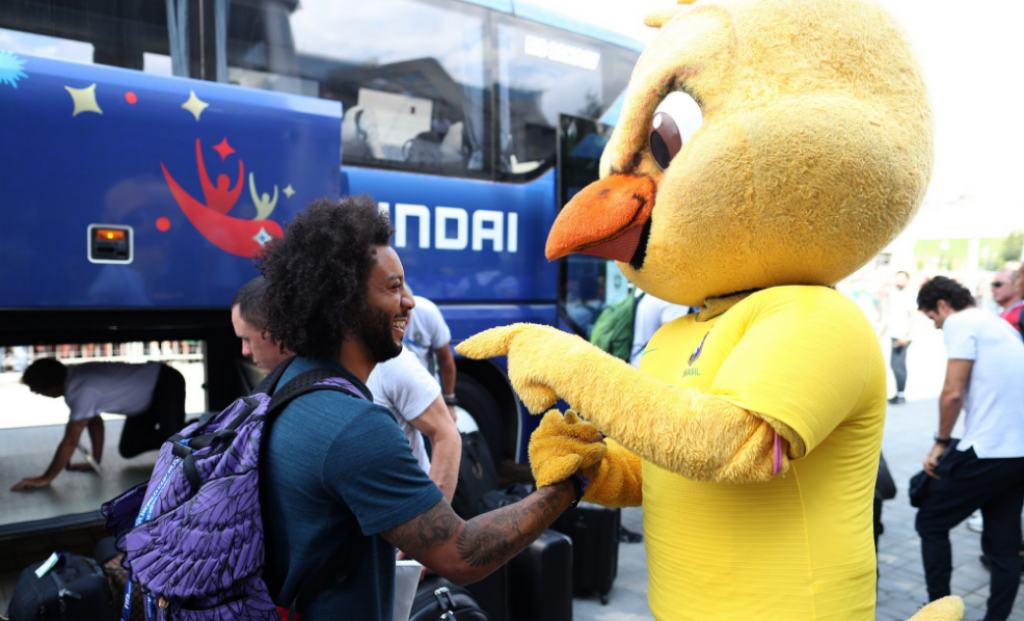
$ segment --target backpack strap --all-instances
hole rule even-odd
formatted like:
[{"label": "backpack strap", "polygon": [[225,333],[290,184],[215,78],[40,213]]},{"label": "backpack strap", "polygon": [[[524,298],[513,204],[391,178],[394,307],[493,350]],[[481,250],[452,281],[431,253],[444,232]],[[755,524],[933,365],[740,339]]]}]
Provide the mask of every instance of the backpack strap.
[{"label": "backpack strap", "polygon": [[[279,390],[273,394],[266,415],[269,420],[273,420],[284,407],[295,398],[314,391],[327,390],[338,392],[367,401],[372,401],[372,396],[365,393],[350,381],[334,370],[326,368],[317,368],[303,373],[291,379]],[[399,423],[397,416],[390,408],[384,408],[395,422]]]},{"label": "backpack strap", "polygon": [[277,414],[296,397],[312,392],[326,390],[340,392],[364,401],[371,401],[370,397],[357,387],[349,380],[341,376],[336,370],[325,368],[316,368],[300,374],[290,380],[278,390],[272,393],[271,400],[267,410],[268,419],[276,418]]},{"label": "backpack strap", "polygon": [[261,393],[271,395],[285,372],[288,369],[295,358],[294,356],[282,362],[269,373],[264,379],[260,381],[250,395],[250,396]]}]

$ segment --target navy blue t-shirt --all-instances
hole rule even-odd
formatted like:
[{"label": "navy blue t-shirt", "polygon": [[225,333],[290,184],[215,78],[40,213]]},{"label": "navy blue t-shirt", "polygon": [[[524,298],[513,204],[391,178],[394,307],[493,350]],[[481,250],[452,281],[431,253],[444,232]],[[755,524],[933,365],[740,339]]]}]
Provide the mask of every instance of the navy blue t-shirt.
[{"label": "navy blue t-shirt", "polygon": [[[278,605],[288,606],[307,582],[316,576],[358,525],[364,536],[357,538],[359,561],[341,586],[320,593],[304,611],[303,620],[320,621],[331,619],[358,621],[391,621],[393,604],[395,549],[378,533],[402,524],[427,510],[443,498],[442,493],[424,473],[413,456],[407,440],[391,414],[381,406],[334,391],[318,391],[297,398],[282,411],[273,424],[265,452],[261,479],[265,536],[272,567],[268,567],[268,586]],[[339,364],[296,358],[282,377],[278,387],[304,371],[321,367],[334,368],[372,399],[367,387]]]}]

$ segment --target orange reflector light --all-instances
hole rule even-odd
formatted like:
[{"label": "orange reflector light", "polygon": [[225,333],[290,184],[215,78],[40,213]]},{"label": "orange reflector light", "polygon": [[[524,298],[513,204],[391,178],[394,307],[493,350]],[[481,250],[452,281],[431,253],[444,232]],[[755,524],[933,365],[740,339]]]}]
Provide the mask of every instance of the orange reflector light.
[{"label": "orange reflector light", "polygon": [[109,241],[123,241],[125,238],[125,230],[103,229],[95,229],[97,239]]}]

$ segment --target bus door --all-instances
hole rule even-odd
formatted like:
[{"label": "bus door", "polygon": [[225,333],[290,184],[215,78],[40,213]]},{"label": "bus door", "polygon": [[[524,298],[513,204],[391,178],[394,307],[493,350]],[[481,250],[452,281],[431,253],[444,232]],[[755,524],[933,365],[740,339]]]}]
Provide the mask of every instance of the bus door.
[{"label": "bus door", "polygon": [[[630,293],[631,285],[613,260],[600,257],[577,254],[573,254],[559,260],[559,284],[558,301],[559,327],[589,340],[592,328],[599,314],[605,307],[622,299]],[[557,188],[559,209],[563,208],[579,191],[598,179],[600,158],[610,138],[612,127],[595,120],[583,117],[561,114],[559,118],[557,154]]]}]

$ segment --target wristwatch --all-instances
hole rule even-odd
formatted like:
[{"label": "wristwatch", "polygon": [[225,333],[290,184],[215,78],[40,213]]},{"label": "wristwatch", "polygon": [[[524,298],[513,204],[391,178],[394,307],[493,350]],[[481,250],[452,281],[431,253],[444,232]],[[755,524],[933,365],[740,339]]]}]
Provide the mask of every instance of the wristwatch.
[{"label": "wristwatch", "polygon": [[451,406],[458,406],[458,401],[455,394],[446,394],[442,396],[446,405]]},{"label": "wristwatch", "polygon": [[940,438],[936,432],[934,439],[935,443],[940,444],[947,446],[951,443],[951,438]]}]

